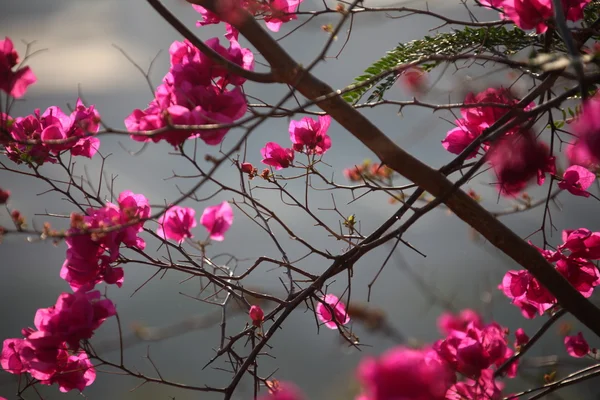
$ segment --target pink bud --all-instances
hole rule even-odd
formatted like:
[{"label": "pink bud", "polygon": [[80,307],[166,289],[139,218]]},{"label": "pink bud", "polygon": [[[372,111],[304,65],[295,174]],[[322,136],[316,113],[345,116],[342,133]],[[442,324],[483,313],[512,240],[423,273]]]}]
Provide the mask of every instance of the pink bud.
[{"label": "pink bud", "polygon": [[264,319],[264,313],[262,309],[258,306],[254,305],[250,307],[249,315],[250,317],[253,322],[253,325],[257,327],[261,325]]},{"label": "pink bud", "polygon": [[11,192],[7,190],[4,190],[0,188],[0,204],[5,204],[10,196]]},{"label": "pink bud", "polygon": [[247,162],[241,164],[241,169],[243,173],[247,173],[250,174],[253,172],[254,168],[252,164]]},{"label": "pink bud", "polygon": [[522,328],[520,328],[515,331],[516,342],[515,340],[515,347],[519,347],[524,345],[529,342],[530,338],[529,337]]}]

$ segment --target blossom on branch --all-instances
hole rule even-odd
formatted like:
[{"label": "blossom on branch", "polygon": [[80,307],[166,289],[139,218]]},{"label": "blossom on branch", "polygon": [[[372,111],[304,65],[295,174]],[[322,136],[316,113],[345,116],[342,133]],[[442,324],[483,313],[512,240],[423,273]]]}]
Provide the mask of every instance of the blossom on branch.
[{"label": "blossom on branch", "polygon": [[299,121],[294,120],[290,121],[289,129],[290,139],[293,144],[293,150],[300,152],[305,152],[308,154],[314,154],[323,155],[331,146],[331,139],[327,134],[331,121],[331,117],[327,115],[321,116],[316,120],[306,116]]},{"label": "blossom on branch", "polygon": [[294,159],[294,151],[291,149],[283,148],[278,144],[274,142],[267,142],[265,147],[261,149],[261,154],[263,158],[261,161],[263,163],[274,167],[278,170],[289,167]]},{"label": "blossom on branch", "polygon": [[12,40],[6,36],[5,39],[0,41],[0,89],[14,98],[19,98],[23,97],[28,87],[37,81],[37,79],[29,67],[22,67],[15,70],[13,69],[20,62],[18,54],[14,48]]},{"label": "blossom on branch", "polygon": [[[156,142],[164,140],[176,147],[183,144],[186,140],[199,138],[209,145],[219,145],[230,128],[217,128],[213,125],[232,124],[243,116],[247,109],[247,101],[240,86],[245,82],[245,78],[232,74],[225,68],[215,63],[187,40],[180,42],[174,42],[169,49],[171,66],[162,83],[155,91],[155,97],[145,110],[135,109],[125,120],[125,124],[133,140],[143,142],[151,141]],[[227,60],[247,70],[254,70],[254,57],[251,51],[240,46],[235,33],[231,32],[226,35],[229,42],[229,48],[224,48],[216,37],[204,42],[207,46]],[[209,125],[206,129],[165,129],[174,125],[190,126]],[[150,135],[139,133],[163,129],[165,131]]]},{"label": "blossom on branch", "polygon": [[284,23],[297,19],[296,12],[300,4],[304,0],[268,0],[265,2],[254,0],[220,0],[215,2],[217,9],[214,13],[199,5],[193,4],[192,6],[196,11],[202,15],[203,19],[196,23],[197,26],[203,26],[213,24],[217,24],[223,21],[230,23],[241,23],[243,19],[243,14],[239,10],[244,9],[252,15],[259,16],[263,16],[268,29],[274,32],[278,32]]},{"label": "blossom on branch", "polygon": [[[338,324],[343,325],[349,323],[350,317],[343,302],[336,296],[332,294],[328,294],[324,296],[323,300],[329,307],[325,306],[321,301],[317,305],[316,312],[319,319],[322,322],[330,329],[337,329]],[[329,310],[333,308],[333,313]]]},{"label": "blossom on branch", "polygon": [[[485,1],[480,1],[483,5],[492,6],[496,8],[502,8],[504,13],[503,17],[511,20],[520,28],[524,30],[536,29],[537,34],[541,34],[547,31],[549,22],[554,18],[554,9],[552,0],[487,0]],[[575,22],[583,19],[583,9],[592,0],[561,0],[566,20]]]},{"label": "blossom on branch", "polygon": [[580,331],[577,335],[569,336],[564,337],[564,343],[568,353],[570,355],[573,357],[580,358],[586,356],[590,351],[590,347],[586,340],[584,339],[583,335]]},{"label": "blossom on branch", "polygon": [[[150,215],[151,210],[147,200],[143,195],[125,191],[119,195],[118,204],[107,202],[105,207],[97,209],[91,208],[87,209],[85,217],[74,213],[71,218],[71,228],[65,241],[68,247],[66,258],[59,275],[68,282],[74,291],[86,286],[89,290],[102,281],[121,286],[123,281],[123,270],[120,266],[115,268],[111,264],[118,260],[121,243],[126,246],[143,250],[146,242],[138,235],[143,229],[144,222]],[[86,233],[92,230],[98,232]]]},{"label": "blossom on branch", "polygon": [[[498,88],[489,88],[484,91],[477,94],[469,93],[465,99],[464,104],[472,107],[467,107],[461,108],[461,118],[455,121],[457,127],[449,131],[442,144],[446,150],[454,154],[460,154],[476,139],[486,130],[518,104],[519,100],[514,97],[508,89],[502,87]],[[477,148],[472,153],[468,155],[467,159],[472,158],[477,156]],[[489,148],[489,143],[484,142],[481,147],[486,152]],[[506,135],[511,135],[518,131],[518,127],[507,132]],[[534,103],[531,103],[524,109],[527,110],[533,107]],[[481,103],[487,103],[488,105],[473,106]]]},{"label": "blossom on branch", "polygon": [[191,208],[185,208],[177,206],[172,206],[158,219],[159,227],[156,232],[160,237],[177,241],[179,244],[183,242],[185,238],[193,238],[191,231],[197,224],[195,217],[195,210]]},{"label": "blossom on branch", "polygon": [[39,109],[35,110],[34,114],[23,117],[18,117],[13,120],[8,129],[11,137],[6,148],[6,153],[11,160],[18,164],[25,162],[29,163],[42,164],[46,162],[55,163],[59,154],[68,150],[74,156],[83,156],[91,159],[98,151],[100,144],[100,140],[93,136],[99,129],[100,116],[94,106],[87,107],[83,104],[82,100],[78,98],[74,112],[67,116],[58,106],[51,106],[41,115]]},{"label": "blossom on branch", "polygon": [[223,241],[225,232],[230,228],[233,222],[233,211],[227,200],[218,205],[209,207],[204,210],[199,222],[206,228],[212,240],[219,241]]},{"label": "blossom on branch", "polygon": [[597,176],[584,167],[577,165],[573,165],[564,172],[562,181],[558,182],[558,187],[568,191],[572,194],[577,196],[588,197],[591,195],[587,190],[593,183]]}]

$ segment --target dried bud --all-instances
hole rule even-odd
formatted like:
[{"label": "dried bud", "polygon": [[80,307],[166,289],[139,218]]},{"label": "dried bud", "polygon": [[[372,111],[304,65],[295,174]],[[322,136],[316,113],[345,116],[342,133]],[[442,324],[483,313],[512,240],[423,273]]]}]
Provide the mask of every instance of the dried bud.
[{"label": "dried bud", "polygon": [[25,225],[25,217],[17,210],[13,210],[11,213],[11,217],[17,229],[22,230]]},{"label": "dried bud", "polygon": [[260,175],[263,179],[268,180],[270,174],[270,170],[267,168],[265,168],[261,173]]},{"label": "dried bud", "polygon": [[84,216],[80,214],[73,212],[70,216],[70,224],[71,228],[78,229],[83,229],[84,227]]},{"label": "dried bud", "polygon": [[246,162],[241,164],[241,169],[243,173],[252,174],[252,173],[254,169],[253,165],[250,163]]},{"label": "dried bud", "polygon": [[342,3],[338,3],[336,6],[336,12],[341,13],[345,13],[346,9],[345,10],[345,5]]}]

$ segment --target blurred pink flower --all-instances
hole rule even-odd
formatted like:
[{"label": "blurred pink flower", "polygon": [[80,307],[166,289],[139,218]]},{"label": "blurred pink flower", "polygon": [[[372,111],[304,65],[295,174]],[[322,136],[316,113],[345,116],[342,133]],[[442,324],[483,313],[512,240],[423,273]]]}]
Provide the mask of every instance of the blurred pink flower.
[{"label": "blurred pink flower", "polygon": [[413,400],[444,400],[448,390],[454,383],[456,379],[455,373],[447,363],[440,359],[436,352],[431,349],[423,349],[419,350],[400,346],[388,351],[378,358],[368,357],[363,360],[358,368],[358,378],[362,385],[363,391],[357,400],[388,400],[392,399]]},{"label": "blurred pink flower", "polygon": [[481,328],[483,324],[481,317],[477,312],[471,309],[464,309],[458,314],[453,314],[449,312],[442,313],[438,318],[437,323],[440,332],[449,335],[453,330],[464,331],[469,324],[473,322],[476,326]]}]

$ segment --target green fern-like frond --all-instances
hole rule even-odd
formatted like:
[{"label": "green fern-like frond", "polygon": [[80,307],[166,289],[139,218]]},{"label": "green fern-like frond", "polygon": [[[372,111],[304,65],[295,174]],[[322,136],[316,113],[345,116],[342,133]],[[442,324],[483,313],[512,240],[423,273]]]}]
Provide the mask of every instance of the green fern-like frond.
[{"label": "green fern-like frond", "polygon": [[[441,33],[434,36],[427,36],[422,39],[409,42],[405,44],[400,44],[394,49],[390,51],[382,58],[366,69],[365,73],[356,78],[352,84],[360,84],[373,78],[372,82],[344,94],[344,100],[355,104],[364,94],[373,89],[367,101],[377,101],[382,99],[385,92],[392,87],[397,79],[397,74],[391,74],[379,79],[373,79],[383,73],[403,64],[417,61],[431,55],[442,55],[451,56],[472,48],[475,53],[490,52],[497,54],[512,55],[532,45],[540,44],[540,37],[532,33],[527,33],[517,28],[508,28],[504,26],[493,26],[495,27],[475,28],[466,27],[463,29],[448,33]],[[436,67],[439,63],[428,63],[420,66],[427,71]]]}]

